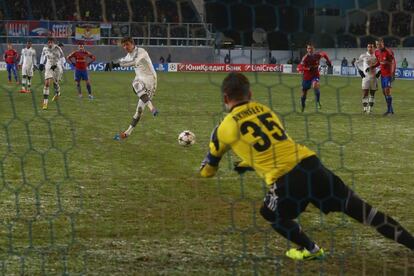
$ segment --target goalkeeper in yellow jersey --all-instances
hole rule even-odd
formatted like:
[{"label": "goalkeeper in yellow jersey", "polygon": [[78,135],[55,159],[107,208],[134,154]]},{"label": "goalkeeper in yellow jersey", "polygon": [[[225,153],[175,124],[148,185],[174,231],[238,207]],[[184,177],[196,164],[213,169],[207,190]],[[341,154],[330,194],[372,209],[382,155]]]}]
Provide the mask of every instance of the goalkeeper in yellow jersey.
[{"label": "goalkeeper in yellow jersey", "polygon": [[235,165],[235,170],[240,173],[249,169],[254,170],[266,182],[269,189],[264,199],[264,203],[260,210],[261,215],[269,222],[274,230],[289,240],[299,245],[298,249],[291,249],[286,252],[287,256],[295,260],[316,259],[322,259],[325,255],[324,251],[302,231],[301,227],[295,220],[305,209],[310,202],[326,214],[330,212],[342,212],[362,223],[373,226],[382,235],[414,250],[414,237],[391,217],[379,211],[363,200],[353,191],[343,183],[341,179],[323,165],[314,152],[305,146],[298,144],[289,137],[277,115],[265,105],[252,101],[249,81],[245,76],[239,73],[230,73],[224,80],[222,84],[223,101],[230,112],[213,131],[208,152],[201,165],[200,174],[204,177],[212,177],[216,173],[221,157],[230,149],[241,158],[241,162]]}]

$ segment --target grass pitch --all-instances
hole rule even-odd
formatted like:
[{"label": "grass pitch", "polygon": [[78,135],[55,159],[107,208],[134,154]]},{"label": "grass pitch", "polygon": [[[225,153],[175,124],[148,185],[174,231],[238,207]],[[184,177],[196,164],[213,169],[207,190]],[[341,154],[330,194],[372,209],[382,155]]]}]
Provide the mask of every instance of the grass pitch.
[{"label": "grass pitch", "polygon": [[[153,118],[148,110],[132,135],[125,141],[117,142],[112,139],[116,133],[127,128],[135,109],[137,99],[131,88],[133,73],[91,73],[92,87],[96,100],[88,101],[83,83],[83,98],[79,100],[70,71],[66,73],[59,102],[50,102],[48,111],[41,110],[42,85],[38,74],[34,77],[32,94],[19,94],[19,86],[5,84],[6,76],[2,71],[0,102],[0,272],[5,275],[27,274],[148,275],[160,274],[177,275],[271,275],[355,274],[374,275],[414,275],[414,255],[403,247],[383,238],[373,229],[358,224],[339,214],[322,215],[312,206],[299,218],[304,230],[330,252],[327,260],[311,262],[294,262],[283,256],[288,244],[271,229],[258,213],[265,190],[264,183],[251,172],[242,178],[231,171],[232,154],[223,158],[218,178],[202,179],[196,174],[206,151],[210,132],[223,115],[219,87],[225,74],[189,73],[160,73],[154,102],[160,111],[159,117]],[[251,81],[254,99],[271,106],[282,118],[290,136],[317,151],[325,164],[336,172],[366,200],[395,218],[414,233],[413,207],[414,135],[414,95],[411,81],[396,80],[393,89],[395,116],[384,118],[385,102],[381,92],[377,94],[374,113],[369,116],[362,114],[360,78],[321,77],[322,111],[315,110],[313,95],[309,93],[307,111],[299,113],[300,76],[270,73],[248,74]],[[187,128],[196,134],[197,144],[187,148],[178,145],[176,136]]]}]

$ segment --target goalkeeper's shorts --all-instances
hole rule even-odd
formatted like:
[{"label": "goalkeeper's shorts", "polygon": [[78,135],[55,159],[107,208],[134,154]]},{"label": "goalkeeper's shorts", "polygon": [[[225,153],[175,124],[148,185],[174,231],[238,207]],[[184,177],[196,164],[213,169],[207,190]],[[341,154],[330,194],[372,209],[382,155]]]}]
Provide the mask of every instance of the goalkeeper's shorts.
[{"label": "goalkeeper's shorts", "polygon": [[325,213],[333,212],[344,211],[348,200],[353,193],[351,189],[345,185],[341,179],[328,169],[323,166],[319,159],[314,155],[303,160],[294,168],[289,172],[277,180],[271,187],[264,199],[263,211],[270,217],[265,218],[271,221],[273,216],[275,221],[278,216],[285,219],[293,219],[299,216],[306,208],[310,202]]}]

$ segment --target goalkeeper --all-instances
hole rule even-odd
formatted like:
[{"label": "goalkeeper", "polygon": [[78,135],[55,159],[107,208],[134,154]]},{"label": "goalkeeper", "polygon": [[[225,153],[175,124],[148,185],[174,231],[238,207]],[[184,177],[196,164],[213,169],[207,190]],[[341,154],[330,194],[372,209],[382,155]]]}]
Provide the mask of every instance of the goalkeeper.
[{"label": "goalkeeper", "polygon": [[133,91],[139,98],[136,109],[136,111],[127,130],[118,134],[113,138],[116,140],[124,139],[131,135],[131,134],[141,118],[145,107],[148,106],[154,117],[159,113],[151,101],[156,90],[157,82],[157,75],[155,71],[151,60],[146,50],[142,48],[136,47],[132,37],[126,37],[121,40],[121,44],[127,53],[125,57],[118,60],[106,63],[105,71],[112,71],[113,68],[130,66],[134,67],[136,75],[132,83]]},{"label": "goalkeeper", "polygon": [[269,189],[264,199],[264,203],[260,210],[261,215],[271,224],[272,228],[287,239],[299,245],[299,249],[292,248],[285,253],[288,257],[296,260],[321,259],[325,256],[324,250],[320,247],[305,234],[300,226],[295,220],[306,208],[310,202],[326,214],[330,212],[342,212],[362,223],[375,227],[377,231],[385,237],[394,240],[414,251],[414,237],[395,220],[364,201],[337,176],[323,165],[314,152],[305,146],[298,144],[289,137],[277,115],[266,106],[252,101],[249,81],[245,76],[239,73],[230,73],[224,80],[221,87],[224,102],[230,113],[224,119],[213,131],[208,152],[201,165],[200,174],[204,177],[211,177],[215,175],[221,158],[226,151],[230,149],[243,160],[234,168],[241,172],[247,169],[254,169],[258,175],[264,179]]}]

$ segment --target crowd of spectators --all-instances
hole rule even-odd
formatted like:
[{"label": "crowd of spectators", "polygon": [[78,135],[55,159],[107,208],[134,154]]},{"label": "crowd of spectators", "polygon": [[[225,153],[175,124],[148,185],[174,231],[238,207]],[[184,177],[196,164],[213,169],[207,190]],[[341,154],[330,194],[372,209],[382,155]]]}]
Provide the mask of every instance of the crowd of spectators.
[{"label": "crowd of spectators", "polygon": [[[169,0],[167,1],[158,1],[156,2],[156,6],[158,18],[158,22],[165,23],[178,23],[179,21],[178,10],[177,4],[175,0],[173,1]],[[183,21],[186,22],[188,21]]]},{"label": "crowd of spectators", "polygon": [[[92,21],[101,22],[105,20],[115,25],[110,32],[114,35],[129,34],[133,36],[142,37],[150,36],[156,38],[157,43],[163,44],[167,41],[161,41],[158,37],[168,37],[173,38],[168,43],[174,45],[182,45],[187,43],[183,38],[192,38],[197,44],[197,38],[204,38],[208,35],[206,30],[203,26],[190,27],[182,23],[201,22],[198,14],[190,0],[82,0],[76,1],[54,0],[49,1],[47,5],[41,0],[16,0],[12,1],[5,1],[0,10],[0,20],[12,19],[17,20],[31,19],[83,21]],[[412,11],[414,11],[414,0],[390,0],[383,3],[382,10],[372,10],[368,12],[363,9],[357,10],[358,16],[347,15],[349,24],[340,28],[334,33],[327,33],[335,47],[343,47],[347,48],[360,46],[365,37],[389,37],[388,42],[390,47],[397,46],[408,39],[412,31]],[[277,13],[279,17],[277,29],[280,31],[275,31],[276,25],[269,29],[268,34],[273,32],[276,38],[291,33],[303,32],[307,34],[312,34],[313,30],[307,30],[305,21],[301,21],[304,26],[300,26],[298,18],[300,7],[296,6],[283,5]],[[243,44],[240,38],[244,38],[244,43],[249,43],[249,30],[243,29],[237,30],[237,26],[231,30],[238,36],[233,38],[237,43]],[[226,5],[218,5],[220,17],[227,24],[232,21],[232,8],[223,9]],[[127,22],[132,20],[128,27],[116,22]],[[254,21],[254,15],[241,21]],[[156,22],[150,25],[135,23],[136,22]],[[260,5],[256,5],[251,9],[256,11]],[[216,31],[220,31],[220,26],[215,24]],[[266,7],[270,6],[269,2],[263,1]],[[206,5],[206,12],[212,12]],[[228,26],[223,26],[224,30],[229,30]],[[319,42],[324,45],[324,40]]]},{"label": "crowd of spectators", "polygon": [[128,22],[129,20],[129,11],[126,0],[107,0],[105,1],[106,9],[106,17],[109,22],[118,22],[116,21],[123,22]]},{"label": "crowd of spectators", "polygon": [[378,12],[373,14],[372,14],[370,18],[369,27],[370,34],[372,34],[378,36],[383,36],[388,34],[389,33],[388,29],[389,19],[389,15],[383,12]]},{"label": "crowd of spectators", "polygon": [[402,37],[406,36],[410,34],[411,16],[411,14],[400,12],[393,14],[392,27],[392,33],[395,35]]},{"label": "crowd of spectators", "polygon": [[[53,20],[90,21],[102,21],[106,18],[109,22],[127,22],[131,19],[136,22],[185,23],[201,22],[190,0],[181,1],[169,0],[154,0],[155,5],[154,7],[151,0],[136,0],[132,1],[124,0],[83,0],[75,1],[53,0],[46,2],[39,0],[16,0],[12,1],[5,1],[0,14],[0,20],[4,19],[21,20]],[[104,3],[106,12],[104,17],[102,3]],[[128,8],[128,1],[130,5]]]},{"label": "crowd of spectators", "polygon": [[414,11],[414,0],[403,0],[403,7],[405,11]]},{"label": "crowd of spectators", "polygon": [[366,24],[364,23],[350,23],[349,28],[350,29],[348,29],[351,34],[358,35],[365,35],[366,33]]}]

